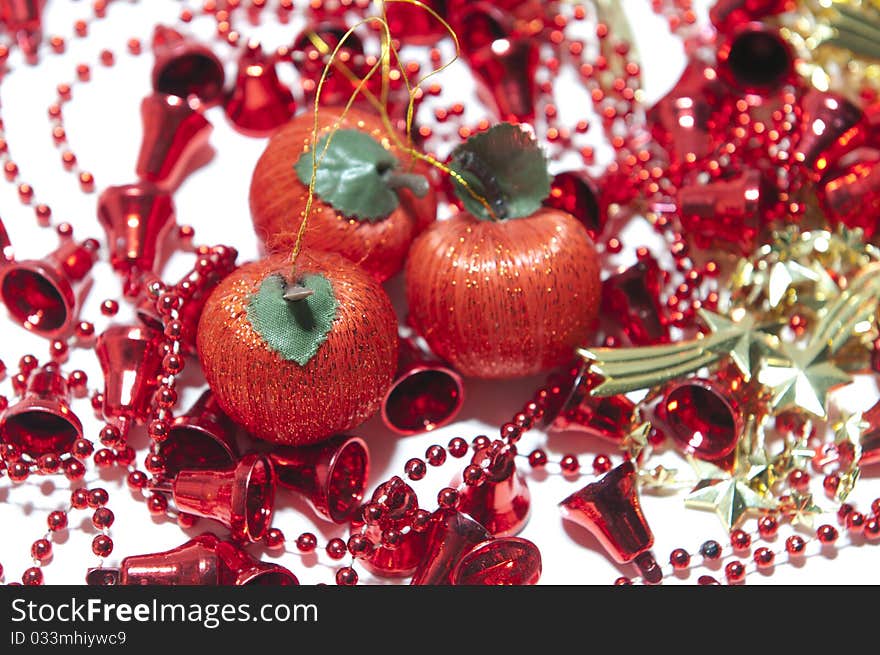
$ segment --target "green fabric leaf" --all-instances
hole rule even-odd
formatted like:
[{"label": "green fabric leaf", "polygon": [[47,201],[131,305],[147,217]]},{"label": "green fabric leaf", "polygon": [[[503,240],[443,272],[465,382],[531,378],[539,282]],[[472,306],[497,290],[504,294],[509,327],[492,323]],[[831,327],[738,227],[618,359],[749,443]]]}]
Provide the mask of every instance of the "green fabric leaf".
[{"label": "green fabric leaf", "polygon": [[[388,185],[383,174],[397,166],[397,160],[371,136],[355,129],[341,129],[333,133],[328,149],[321,159],[329,134],[320,139],[315,150],[319,163],[314,190],[320,198],[346,216],[364,221],[375,222],[386,218],[399,204],[398,196]],[[301,183],[308,185],[312,175],[313,153],[309,151],[302,154],[294,166]]]},{"label": "green fabric leaf", "polygon": [[[496,219],[510,219],[528,217],[540,208],[543,200],[550,194],[550,178],[544,153],[532,135],[509,123],[499,123],[485,132],[476,135],[454,149],[451,156],[451,168],[465,179],[471,189],[488,201]],[[467,189],[453,178],[456,195],[464,203],[465,209],[478,218],[488,220],[494,218],[482,203],[471,195]]]},{"label": "green fabric leaf", "polygon": [[247,317],[252,326],[271,348],[285,360],[294,361],[303,366],[314,356],[321,344],[325,341],[337,314],[338,304],[329,281],[324,276],[316,274],[306,275],[298,281],[298,285],[314,290],[313,294],[307,298],[295,301],[289,301],[282,298],[287,284],[281,273],[265,277],[258,291],[251,296],[247,308]]}]

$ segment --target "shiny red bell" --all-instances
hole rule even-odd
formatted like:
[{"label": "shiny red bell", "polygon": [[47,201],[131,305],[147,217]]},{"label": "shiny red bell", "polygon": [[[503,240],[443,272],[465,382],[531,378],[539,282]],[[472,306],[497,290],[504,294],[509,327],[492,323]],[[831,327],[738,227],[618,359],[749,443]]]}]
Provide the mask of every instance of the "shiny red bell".
[{"label": "shiny red bell", "polygon": [[604,217],[599,204],[599,191],[597,183],[584,173],[575,171],[567,171],[556,174],[551,183],[550,195],[543,201],[543,205],[564,211],[575,217],[587,230],[594,242],[601,232],[604,225]]},{"label": "shiny red bell", "polygon": [[[64,337],[71,332],[77,320],[81,305],[92,283],[90,272],[96,259],[98,244],[92,240],[77,243],[69,239],[64,239],[59,247],[41,260],[5,261],[0,264],[0,297],[14,320],[26,329],[50,339]],[[4,259],[12,252],[7,246],[4,250]]]},{"label": "shiny red bell", "polygon": [[269,454],[276,473],[278,483],[305,496],[317,514],[336,523],[345,523],[359,507],[363,497],[369,470],[369,452],[365,442],[358,437],[339,435],[328,440],[313,445],[297,447],[277,447]]},{"label": "shiny red bell", "polygon": [[458,36],[463,55],[478,83],[478,93],[486,104],[494,109],[496,115],[500,120],[533,123],[536,115],[535,104],[537,90],[535,75],[540,56],[538,43],[533,38],[521,37],[513,33],[513,18],[488,3],[477,3],[467,7],[459,17],[461,28]]},{"label": "shiny red bell", "polygon": [[589,391],[598,385],[600,378],[589,371],[589,364],[584,363],[577,370],[568,392],[557,413],[549,412],[545,413],[544,420],[549,433],[566,431],[581,432],[608,440],[620,445],[634,416],[635,404],[623,394],[605,397],[592,396]]},{"label": "shiny red bell", "polygon": [[677,167],[703,159],[711,154],[715,148],[716,111],[726,93],[717,79],[714,69],[695,61],[687,65],[674,87],[649,110],[647,116],[654,138],[670,153],[673,165]]},{"label": "shiny red bell", "polygon": [[[417,496],[412,488],[398,476],[394,476],[387,481],[379,485],[371,497],[371,504],[380,508],[381,516],[378,521],[366,525],[362,516],[352,517],[351,534],[363,534],[376,546],[367,556],[358,561],[370,572],[381,577],[406,577],[412,575],[425,552],[427,543],[427,531],[418,532],[410,528],[413,517],[419,508]],[[387,546],[382,537],[385,530],[396,530],[401,537],[393,547]]]},{"label": "shiny red bell", "polygon": [[535,585],[540,577],[542,566],[540,553],[535,545],[524,539],[513,537],[493,538],[486,528],[464,513],[449,509],[438,509],[431,517],[427,549],[411,580],[411,585]]},{"label": "shiny red bell", "polygon": [[42,37],[42,10],[43,0],[1,0],[0,5],[0,23],[10,35],[14,38],[21,49],[28,63],[34,64]]},{"label": "shiny red bell", "polygon": [[257,542],[263,538],[270,527],[274,510],[275,476],[270,458],[256,453],[244,455],[234,467],[217,470],[181,470],[171,482],[159,481],[153,483],[152,489],[171,492],[178,511],[216,520],[230,528],[233,538],[239,541]]},{"label": "shiny red bell", "polygon": [[409,435],[434,430],[452,421],[460,410],[464,397],[463,382],[459,374],[428,352],[422,349],[411,339],[401,339],[399,343],[398,366],[397,376],[386,393],[381,406],[381,414],[384,424],[398,434]]},{"label": "shiny red bell", "polygon": [[291,572],[280,566],[258,561],[233,544],[221,540],[211,533],[205,533],[173,549],[164,552],[126,557],[121,563],[120,569],[91,569],[87,575],[86,583],[93,586],[128,585],[204,585],[208,586],[265,584],[280,585],[299,585],[298,580]]},{"label": "shiny red bell", "polygon": [[761,96],[770,94],[778,90],[781,86],[794,82],[796,78],[793,52],[788,44],[776,28],[759,22],[750,22],[737,25],[720,45],[717,54],[717,70],[720,78],[730,86],[743,92]]},{"label": "shiny red bell", "polygon": [[111,264],[114,270],[128,278],[136,277],[140,273],[153,271],[161,260],[164,241],[175,223],[173,203],[170,195],[149,183],[138,183],[129,185],[108,187],[101,195],[98,201],[98,218],[107,236]]},{"label": "shiny red bell", "polygon": [[721,34],[726,34],[741,24],[759,20],[771,16],[793,10],[795,6],[794,0],[717,0],[709,11],[709,17],[712,24]]},{"label": "shiny red bell", "polygon": [[685,452],[699,459],[713,461],[724,459],[733,452],[743,432],[744,422],[737,400],[732,396],[729,389],[709,379],[689,378],[672,384],[666,389],[663,397],[654,410],[656,425]]},{"label": "shiny red bell", "polygon": [[855,163],[841,170],[834,170],[820,185],[816,194],[826,216],[833,225],[841,224],[851,228],[862,228],[865,239],[870,239],[876,234],[880,215],[880,161],[866,160]]},{"label": "shiny red bell", "polygon": [[761,211],[768,202],[771,195],[759,170],[750,170],[732,179],[715,181],[705,184],[688,184],[679,189],[677,200],[678,213],[687,233],[715,242],[731,245],[750,251],[761,226]]},{"label": "shiny red bell", "polygon": [[258,41],[249,41],[238,62],[238,72],[234,90],[225,105],[225,114],[237,131],[248,136],[261,137],[270,135],[274,130],[288,121],[293,115],[296,108],[296,104],[289,88],[282,84],[277,75],[275,58],[265,55]]},{"label": "shiny red bell", "polygon": [[102,412],[105,419],[116,425],[125,436],[132,423],[140,424],[146,420],[161,370],[162,357],[158,346],[161,333],[147,327],[120,325],[110,325],[96,340],[95,351],[104,375],[104,383]]},{"label": "shiny red bell", "polygon": [[194,99],[186,99],[173,95],[154,93],[143,99],[141,106],[143,136],[136,166],[136,173],[142,180],[153,183],[164,191],[173,191],[179,186],[188,171],[198,164],[197,155],[205,151],[213,127],[202,113],[200,103]]},{"label": "shiny red bell", "polygon": [[636,485],[636,470],[632,460],[626,460],[622,464],[608,472],[599,480],[590,484],[559,503],[564,517],[589,530],[598,540],[613,559],[619,563],[634,562],[647,582],[655,584],[662,580],[663,572],[650,551],[654,538],[641,510]]},{"label": "shiny red bell", "polygon": [[175,418],[170,427],[166,437],[159,446],[159,452],[165,463],[165,473],[173,477],[183,470],[215,470],[233,467],[238,458],[238,450],[235,438],[237,429],[234,423],[223,413],[210,390],[206,390],[186,413]]},{"label": "shiny red bell", "polygon": [[[390,2],[385,5],[385,15],[392,38],[398,39],[403,43],[409,45],[426,46],[433,45],[442,38],[448,35],[448,32],[438,20],[422,7],[401,2]],[[446,0],[419,0],[427,7],[434,11],[442,18],[446,18]]]},{"label": "shiny red bell", "polygon": [[668,326],[663,319],[660,297],[660,290],[662,286],[662,273],[656,260],[648,255],[629,268],[608,277],[602,284],[602,293],[601,306],[603,318],[606,322],[629,340],[632,345],[640,346],[668,343],[670,339]]},{"label": "shiny red bell", "polygon": [[458,488],[460,495],[458,509],[472,517],[489,531],[493,536],[500,537],[515,535],[523,529],[528,520],[530,507],[530,495],[525,480],[517,470],[515,447],[497,439],[487,446],[476,451],[470,463],[483,469],[483,475],[476,484],[469,485],[462,482],[459,475],[451,486]]},{"label": "shiny red bell", "polygon": [[[294,65],[300,74],[302,88],[306,101],[313,104],[316,91],[329,56],[342,40],[348,29],[344,22],[338,21],[327,21],[305,28],[296,37],[292,46]],[[357,33],[352,32],[337,53],[334,63],[330,68],[323,84],[319,101],[322,106],[342,105],[347,102],[355,87],[342,70],[337,69],[336,62],[344,66],[360,80],[364,51],[363,44]]]},{"label": "shiny red bell", "polygon": [[213,105],[222,99],[225,76],[223,65],[209,48],[168,27],[157,25],[153,33],[152,46],[155,62],[152,72],[152,88],[158,93],[187,98],[192,95],[197,97],[204,105]]},{"label": "shiny red bell", "polygon": [[70,394],[66,380],[59,370],[57,364],[51,363],[31,371],[23,398],[0,413],[0,442],[13,445],[35,459],[45,454],[61,455],[68,452],[74,441],[82,436],[82,424],[69,406]]},{"label": "shiny red bell", "polygon": [[800,127],[792,153],[794,161],[802,163],[818,178],[830,167],[842,153],[842,142],[848,141],[849,132],[862,121],[863,115],[861,110],[843,97],[829,92],[823,92],[811,87],[800,97],[799,106],[801,114],[799,123]]}]

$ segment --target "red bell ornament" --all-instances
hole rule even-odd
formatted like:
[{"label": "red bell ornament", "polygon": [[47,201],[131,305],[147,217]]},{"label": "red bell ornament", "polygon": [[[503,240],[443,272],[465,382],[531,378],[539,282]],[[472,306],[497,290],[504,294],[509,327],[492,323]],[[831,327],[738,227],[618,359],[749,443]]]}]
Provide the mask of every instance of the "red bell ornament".
[{"label": "red bell ornament", "polygon": [[162,358],[158,346],[160,333],[146,327],[119,325],[111,325],[97,338],[95,350],[104,375],[104,383],[102,412],[105,419],[115,424],[124,435],[133,423],[140,424],[146,419],[158,381]]},{"label": "red bell ornament", "polygon": [[154,93],[143,99],[141,106],[143,136],[136,166],[137,175],[144,181],[151,182],[163,190],[172,191],[179,186],[189,169],[196,165],[196,155],[205,148],[213,128],[201,111],[202,106],[197,99],[190,98],[186,99],[173,95]]},{"label": "red bell ornament", "polygon": [[125,557],[122,561],[119,569],[91,569],[87,575],[86,583],[93,586],[124,585],[197,585],[201,586],[234,585],[239,586],[260,584],[286,586],[299,584],[297,578],[288,570],[280,566],[255,560],[248,554],[233,544],[221,540],[211,533],[205,533],[173,549],[163,552]]},{"label": "red bell ornament", "polygon": [[844,144],[850,141],[850,131],[862,121],[863,115],[861,110],[843,97],[832,93],[823,92],[811,87],[801,97],[799,103],[800,109],[799,134],[794,144],[793,153],[794,160],[806,166],[817,178],[824,174],[827,170],[845,150]]},{"label": "red bell ornament", "polygon": [[92,283],[90,272],[97,256],[97,243],[92,240],[77,243],[65,238],[57,249],[42,259],[17,261],[6,259],[12,253],[8,246],[4,249],[4,261],[0,263],[0,297],[14,320],[26,329],[49,339],[57,339],[68,335],[76,323],[81,305]]},{"label": "red bell ornament", "polygon": [[[439,40],[449,34],[440,21],[423,8],[418,6],[402,2],[390,2],[385,5],[385,15],[392,37],[408,45],[427,46],[433,45]],[[434,11],[442,18],[446,17],[447,0],[420,0],[422,4]]]},{"label": "red bell ornament", "polygon": [[23,398],[0,414],[0,442],[15,446],[22,452],[36,459],[45,454],[59,455],[68,452],[74,441],[82,436],[82,424],[69,406],[70,394],[67,382],[54,362],[31,371]]},{"label": "red bell ornament", "polygon": [[545,412],[544,421],[548,431],[552,433],[565,431],[580,432],[605,439],[620,445],[634,416],[635,404],[623,394],[605,397],[592,396],[589,391],[598,385],[600,379],[589,371],[589,364],[584,363],[578,368],[564,400],[557,413]]},{"label": "red bell ornament", "polygon": [[460,375],[431,354],[422,349],[411,339],[401,339],[399,343],[397,376],[385,395],[381,410],[382,420],[387,427],[398,434],[410,435],[433,430],[449,423],[458,413],[464,400],[464,386]]},{"label": "red bell ornament", "polygon": [[722,41],[717,53],[717,70],[720,78],[731,87],[742,92],[764,96],[771,94],[786,84],[793,83],[796,79],[793,51],[777,29],[759,22],[750,22],[739,25]]},{"label": "red bell ornament", "polygon": [[239,457],[235,437],[237,429],[233,422],[223,413],[209,389],[203,393],[192,407],[184,414],[174,419],[166,437],[159,445],[159,453],[165,461],[165,473],[173,477],[183,470],[217,470],[232,467]]},{"label": "red bell ornament", "polygon": [[469,485],[462,482],[459,475],[451,486],[458,488],[460,496],[458,509],[467,514],[487,529],[493,536],[502,537],[515,535],[523,529],[528,520],[530,507],[530,495],[525,480],[517,470],[515,447],[506,444],[502,441],[497,440],[475,452],[470,464],[480,467],[484,471],[481,479],[475,484]]},{"label": "red bell ornament", "polygon": [[[302,88],[306,101],[313,104],[318,84],[322,76],[329,56],[342,40],[348,29],[344,22],[336,21],[326,21],[304,29],[298,34],[293,43],[293,62],[300,75]],[[319,101],[322,106],[344,105],[352,94],[355,87],[342,71],[333,64],[324,80]],[[363,44],[357,33],[351,33],[338,51],[336,61],[343,65],[359,78],[364,51]]]},{"label": "red bell ornament", "polygon": [[170,195],[149,183],[138,183],[129,185],[108,187],[101,195],[98,202],[98,219],[105,231],[110,252],[110,260],[114,270],[129,279],[136,278],[139,273],[152,272],[161,260],[165,238],[175,223],[173,203]]},{"label": "red bell ornament", "polygon": [[35,64],[38,50],[42,37],[42,7],[45,0],[1,0],[0,5],[0,23],[7,33],[15,39],[25,58],[28,63]]},{"label": "red bell ornament", "polygon": [[[418,510],[418,500],[414,490],[398,476],[394,476],[387,481],[378,486],[371,497],[371,504],[379,508],[381,512],[380,520],[366,525],[362,516],[357,516],[352,519],[351,534],[363,534],[376,546],[369,554],[360,560],[361,564],[374,575],[382,577],[406,577],[412,575],[425,553],[427,542],[427,531],[417,532],[411,529],[412,520]],[[383,541],[383,533],[388,530],[395,530],[399,535],[399,539],[392,547]]]},{"label": "red bell ornament", "polygon": [[638,346],[668,343],[670,338],[667,324],[663,321],[660,297],[660,291],[662,284],[662,273],[655,259],[649,256],[639,260],[636,264],[620,272],[610,276],[602,282],[602,314],[608,323],[614,325],[634,345]]},{"label": "red bell ornament", "polygon": [[870,239],[875,235],[880,215],[880,160],[866,161],[856,162],[840,170],[832,171],[820,185],[817,194],[821,206],[826,216],[832,224],[841,224],[851,228],[862,228],[865,239]]},{"label": "red bell ornament", "polygon": [[539,46],[534,39],[517,35],[513,28],[513,18],[488,3],[477,3],[466,7],[458,18],[460,22],[459,40],[463,55],[478,83],[478,92],[489,106],[494,108],[496,116],[500,121],[534,122],[536,114],[535,101],[537,92],[535,74],[540,59]]},{"label": "red bell ornament", "polygon": [[428,538],[427,549],[411,580],[411,585],[534,585],[540,577],[542,566],[540,554],[536,546],[527,540],[514,537],[493,538],[486,528],[462,512],[449,509],[439,509],[432,515]]},{"label": "red bell ornament", "polygon": [[161,481],[154,484],[153,490],[170,492],[179,511],[216,520],[230,529],[236,541],[258,542],[263,538],[270,526],[274,510],[275,476],[271,461],[263,455],[253,453],[245,456],[232,468],[217,470],[182,470],[170,481]]},{"label": "red bell ornament", "polygon": [[211,105],[221,101],[225,76],[223,65],[210,49],[203,45],[169,27],[157,25],[153,33],[152,46],[155,62],[152,72],[152,85],[155,92],[185,98],[194,95],[205,105]]},{"label": "red bell ornament", "polygon": [[738,247],[750,252],[753,243],[761,228],[761,213],[769,201],[771,195],[759,170],[751,170],[729,180],[718,180],[705,184],[688,184],[679,188],[677,202],[678,212],[686,232],[701,239]]},{"label": "red bell ornament", "polygon": [[296,104],[289,88],[282,84],[277,75],[275,58],[267,56],[258,42],[253,40],[248,42],[238,61],[238,72],[233,92],[225,104],[225,114],[237,131],[245,135],[255,137],[269,136],[274,130],[288,121],[293,115],[296,108]]},{"label": "red bell ornament", "polygon": [[337,523],[345,523],[359,507],[362,501],[369,469],[369,452],[365,442],[358,437],[340,435],[314,445],[298,447],[277,447],[270,454],[279,484],[303,495],[320,516]]},{"label": "red bell ornament", "polygon": [[658,403],[654,411],[656,423],[683,451],[699,459],[713,461],[724,459],[733,452],[743,432],[744,422],[739,403],[729,389],[711,380],[693,378],[674,383],[666,389],[663,399]]},{"label": "red bell ornament", "polygon": [[579,220],[589,232],[591,238],[595,241],[604,227],[604,217],[599,201],[599,189],[595,181],[583,173],[575,171],[567,171],[556,174],[552,180],[550,194],[543,202],[544,206],[552,207],[570,214]]},{"label": "red bell ornament", "polygon": [[655,584],[662,580],[663,573],[650,550],[654,539],[652,532],[643,515],[636,488],[636,470],[632,460],[628,460],[608,472],[599,480],[590,484],[567,498],[560,505],[564,519],[570,520],[587,529],[596,537],[611,557],[619,563],[634,562],[647,582]]}]

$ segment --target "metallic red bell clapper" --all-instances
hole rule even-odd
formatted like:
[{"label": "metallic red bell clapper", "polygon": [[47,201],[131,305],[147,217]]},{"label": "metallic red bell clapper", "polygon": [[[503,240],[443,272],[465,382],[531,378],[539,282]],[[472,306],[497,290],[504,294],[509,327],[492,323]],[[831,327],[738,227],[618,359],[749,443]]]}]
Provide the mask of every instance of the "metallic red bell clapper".
[{"label": "metallic red bell clapper", "polygon": [[452,421],[458,413],[464,400],[464,386],[460,375],[436,357],[420,348],[410,339],[401,339],[399,343],[398,366],[397,375],[385,395],[381,409],[382,420],[388,428],[399,434],[409,435],[434,430]]},{"label": "metallic red bell clapper", "polygon": [[567,498],[560,503],[563,517],[589,530],[597,539],[613,559],[619,563],[634,562],[647,582],[655,584],[662,580],[663,573],[650,550],[654,540],[653,534],[643,515],[636,488],[636,470],[632,460],[626,460],[622,464],[608,472],[599,480],[590,484]]},{"label": "metallic red bell clapper", "polygon": [[276,447],[269,454],[276,473],[278,484],[304,495],[318,515],[337,523],[345,523],[359,507],[362,500],[369,471],[369,452],[365,442],[358,437],[340,435],[313,445],[298,447]]},{"label": "metallic red bell clapper", "polygon": [[171,480],[154,481],[150,486],[152,490],[170,492],[178,511],[218,521],[230,529],[234,540],[244,542],[256,542],[262,539],[271,525],[274,508],[275,488],[276,480],[271,461],[263,455],[252,453],[242,457],[234,467],[217,470],[182,470]]},{"label": "metallic red bell clapper", "polygon": [[68,452],[74,441],[82,437],[82,423],[70,408],[70,393],[68,385],[57,364],[51,363],[32,371],[23,397],[0,414],[0,443],[13,445],[34,458],[47,454],[61,455]]},{"label": "metallic red bell clapper", "polygon": [[528,521],[531,502],[530,494],[525,479],[518,471],[516,465],[516,448],[499,440],[474,453],[471,463],[483,469],[483,475],[476,484],[468,485],[461,480],[460,473],[450,486],[458,489],[460,495],[458,509],[474,519],[488,530],[495,537],[513,536],[522,530]]},{"label": "metallic red bell clapper", "polygon": [[[92,284],[90,272],[97,257],[98,244],[93,239],[78,243],[70,239],[63,239],[61,245],[54,251],[41,260],[6,260],[0,263],[0,297],[15,321],[28,330],[50,339],[66,336],[75,328],[81,306]],[[11,255],[8,245],[4,250],[4,255]]]}]

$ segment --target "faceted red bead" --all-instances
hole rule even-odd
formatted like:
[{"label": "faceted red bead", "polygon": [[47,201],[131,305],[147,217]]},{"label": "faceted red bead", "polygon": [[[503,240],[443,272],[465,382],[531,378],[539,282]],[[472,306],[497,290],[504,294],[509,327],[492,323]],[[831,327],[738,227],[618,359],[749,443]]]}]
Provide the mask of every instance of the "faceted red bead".
[{"label": "faceted red bead", "polygon": [[779,527],[778,520],[773,515],[764,515],[758,519],[758,530],[762,538],[766,539],[770,539],[776,536]]},{"label": "faceted red bead", "polygon": [[735,560],[728,563],[725,567],[725,575],[729,584],[734,584],[744,581],[746,573],[744,564],[740,560]]},{"label": "faceted red bead", "polygon": [[824,545],[834,544],[839,536],[837,529],[830,525],[825,524],[819,527],[816,534],[819,541]]},{"label": "faceted red bead", "polygon": [[669,560],[674,569],[679,570],[686,569],[690,563],[690,556],[688,552],[680,547],[671,552]]},{"label": "faceted red bead", "polygon": [[861,534],[865,527],[866,517],[860,512],[851,512],[846,519],[846,526],[848,531],[852,534]]},{"label": "faceted red bead", "polygon": [[801,537],[797,535],[794,535],[787,538],[785,544],[786,550],[790,556],[795,556],[800,554],[804,551],[806,544],[805,540]]},{"label": "faceted red bead", "polygon": [[306,553],[314,551],[317,545],[317,539],[315,535],[311,533],[303,533],[296,539],[296,546],[301,552]]},{"label": "faceted red bead", "polygon": [[768,548],[764,547],[760,547],[754,552],[753,559],[759,568],[768,568],[772,566],[776,555]]},{"label": "faceted red bead", "polygon": [[22,584],[29,586],[35,586],[43,584],[43,576],[42,569],[38,567],[32,567],[27,569],[26,569],[22,575]]},{"label": "faceted red bead", "polygon": [[863,532],[866,538],[873,541],[880,538],[880,519],[874,516],[866,520]]},{"label": "faceted red bead", "polygon": [[730,539],[732,547],[737,550],[747,550],[751,545],[751,536],[743,530],[736,530],[731,533]]}]

